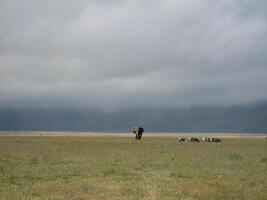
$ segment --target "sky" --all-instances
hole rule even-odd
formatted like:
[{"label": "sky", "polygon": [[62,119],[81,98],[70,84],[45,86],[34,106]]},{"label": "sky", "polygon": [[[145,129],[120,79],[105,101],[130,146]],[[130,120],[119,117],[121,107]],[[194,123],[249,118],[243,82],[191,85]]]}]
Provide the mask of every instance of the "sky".
[{"label": "sky", "polygon": [[108,110],[153,106],[166,107],[178,107],[200,105],[229,105],[253,103],[267,100],[267,1],[261,0],[133,0],[26,0],[22,1],[12,0],[0,0],[0,108],[49,107],[78,108],[92,108]]}]

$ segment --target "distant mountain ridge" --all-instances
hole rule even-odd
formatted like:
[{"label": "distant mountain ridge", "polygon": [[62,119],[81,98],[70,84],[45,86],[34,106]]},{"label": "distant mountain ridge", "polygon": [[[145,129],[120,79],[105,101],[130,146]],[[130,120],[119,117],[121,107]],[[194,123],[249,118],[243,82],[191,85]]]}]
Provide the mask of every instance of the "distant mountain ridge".
[{"label": "distant mountain ridge", "polygon": [[258,133],[267,133],[267,102],[243,106],[198,106],[187,108],[177,108],[173,109],[169,108],[141,108],[135,109],[131,108],[119,111],[109,112],[81,109],[8,109],[4,108],[0,109],[0,131],[86,131],[121,132],[130,131],[131,127],[136,126],[143,126],[145,131],[154,132],[223,132]]}]

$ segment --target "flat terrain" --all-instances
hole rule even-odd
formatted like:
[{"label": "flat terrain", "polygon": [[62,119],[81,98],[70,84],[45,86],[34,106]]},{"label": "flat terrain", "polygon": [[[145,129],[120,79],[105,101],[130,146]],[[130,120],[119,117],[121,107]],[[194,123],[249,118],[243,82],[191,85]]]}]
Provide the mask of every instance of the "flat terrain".
[{"label": "flat terrain", "polygon": [[80,136],[58,135],[50,136],[46,134],[39,133],[35,135],[0,135],[0,199],[52,199],[56,200],[65,199],[74,199],[78,200],[87,199],[160,199],[250,199],[267,199],[267,140],[264,136],[254,137],[224,137],[221,143],[179,143],[175,135],[162,137],[158,134],[157,137],[144,137],[142,141],[135,141],[128,134],[123,137],[115,137],[111,135],[99,136],[95,135],[91,136],[86,135]]}]

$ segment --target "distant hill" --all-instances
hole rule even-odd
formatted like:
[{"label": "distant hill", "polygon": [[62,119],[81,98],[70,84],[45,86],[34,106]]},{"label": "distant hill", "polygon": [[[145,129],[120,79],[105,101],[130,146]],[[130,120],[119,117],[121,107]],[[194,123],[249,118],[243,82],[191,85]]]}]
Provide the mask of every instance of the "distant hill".
[{"label": "distant hill", "polygon": [[198,106],[187,108],[177,108],[173,109],[157,108],[149,108],[127,109],[114,112],[108,112],[92,110],[72,109],[0,109],[0,130],[5,131],[33,131],[37,130],[42,131],[105,131],[121,132],[128,131],[134,126],[143,126],[145,131],[154,132],[222,132],[267,133],[267,102],[256,104],[225,107],[221,106]]}]

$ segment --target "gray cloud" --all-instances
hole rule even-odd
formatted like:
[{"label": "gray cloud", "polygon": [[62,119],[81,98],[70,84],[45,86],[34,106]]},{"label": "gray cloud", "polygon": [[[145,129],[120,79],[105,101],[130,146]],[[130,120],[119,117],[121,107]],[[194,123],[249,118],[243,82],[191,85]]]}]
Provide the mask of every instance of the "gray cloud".
[{"label": "gray cloud", "polygon": [[13,107],[28,106],[44,107],[55,106],[93,107],[109,109],[131,106],[188,106],[198,104],[236,104],[267,100],[267,17],[265,12],[267,7],[266,1],[225,0],[221,1],[202,0],[198,1],[188,0],[177,1],[171,0],[159,1],[114,1],[45,1],[27,0],[22,2],[18,1],[2,0],[0,6],[0,107],[9,106]]}]

